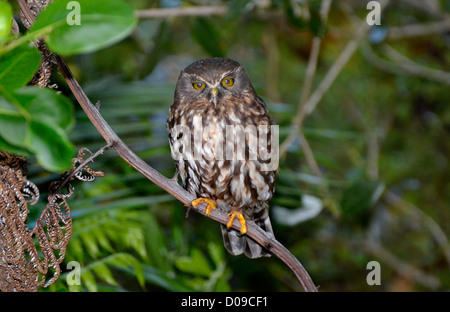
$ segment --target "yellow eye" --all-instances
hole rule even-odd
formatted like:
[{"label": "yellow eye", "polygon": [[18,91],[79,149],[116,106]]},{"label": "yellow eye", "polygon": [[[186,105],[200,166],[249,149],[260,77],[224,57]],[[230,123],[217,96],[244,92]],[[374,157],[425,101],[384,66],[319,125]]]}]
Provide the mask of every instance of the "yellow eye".
[{"label": "yellow eye", "polygon": [[222,80],[222,85],[228,87],[230,87],[234,85],[234,79],[232,78],[226,78]]},{"label": "yellow eye", "polygon": [[205,87],[205,83],[201,82],[196,82],[192,84],[194,89],[196,90],[200,90],[204,88]]}]

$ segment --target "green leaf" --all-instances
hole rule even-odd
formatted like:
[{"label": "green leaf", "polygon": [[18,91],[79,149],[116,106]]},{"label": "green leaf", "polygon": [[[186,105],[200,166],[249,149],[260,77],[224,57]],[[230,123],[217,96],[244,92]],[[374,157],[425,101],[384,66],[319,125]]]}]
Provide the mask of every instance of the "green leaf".
[{"label": "green leaf", "polygon": [[183,280],[168,276],[168,274],[148,265],[143,266],[143,273],[146,281],[153,284],[163,288],[169,291],[185,292],[190,291],[194,291],[194,289],[190,288]]},{"label": "green leaf", "polygon": [[74,147],[68,139],[66,134],[62,129],[53,127],[40,121],[31,121],[29,137],[27,139],[27,145],[32,151],[36,153],[36,157],[43,167],[49,170],[58,172],[66,170],[71,166],[71,160],[74,155]]},{"label": "green leaf", "polygon": [[12,26],[12,10],[10,4],[6,2],[2,1],[0,1],[0,44],[5,43],[11,36],[10,34]]},{"label": "green leaf", "polygon": [[121,40],[130,34],[137,24],[137,20],[134,14],[134,10],[126,3],[120,0],[79,0],[74,2],[79,3],[79,7],[77,6],[73,7],[67,4],[72,0],[56,0],[47,7],[37,18],[30,32],[42,30],[45,28],[52,30],[46,37],[46,43],[51,50],[57,53],[64,55],[76,54],[90,52],[109,46]]},{"label": "green leaf", "polygon": [[213,261],[216,267],[217,267],[222,263],[224,262],[224,257],[223,246],[210,242],[207,247],[208,247],[209,254]]},{"label": "green leaf", "polygon": [[41,60],[41,55],[35,47],[30,47],[26,45],[22,45],[0,56],[0,86],[7,90],[13,90],[24,86],[30,81],[39,67]]},{"label": "green leaf", "polygon": [[26,87],[28,88],[23,88],[15,92],[16,99],[18,100],[22,108],[26,110],[31,115],[34,120],[38,120],[44,123],[56,126],[66,131],[70,129],[74,123],[74,119],[73,106],[70,100],[63,96],[51,90],[37,87]]},{"label": "green leaf", "polygon": [[[108,264],[113,265],[118,268],[120,268],[127,272],[133,271],[131,272],[136,278],[141,287],[144,288],[145,286],[145,281],[144,270],[142,264],[133,256],[129,254],[123,253],[118,253],[108,257],[107,262]],[[110,282],[110,284],[115,284]]]},{"label": "green leaf", "polygon": [[295,14],[293,6],[296,5],[300,6],[304,6],[304,4],[300,4],[294,3],[288,0],[283,0],[283,3],[285,11],[287,21],[292,25],[299,28],[299,29],[303,29],[306,25],[306,22],[302,16],[298,16]]},{"label": "green leaf", "polygon": [[219,29],[216,24],[212,23],[209,19],[205,18],[194,18],[191,22],[191,29],[193,38],[197,41],[208,54],[213,57],[225,57],[226,53],[223,47],[224,37]]}]

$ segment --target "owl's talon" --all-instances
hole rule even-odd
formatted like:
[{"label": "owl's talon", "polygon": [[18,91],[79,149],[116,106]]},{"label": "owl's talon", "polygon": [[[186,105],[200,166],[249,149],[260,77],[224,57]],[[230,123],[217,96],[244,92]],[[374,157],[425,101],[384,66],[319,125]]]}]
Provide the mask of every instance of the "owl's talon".
[{"label": "owl's talon", "polygon": [[206,215],[209,216],[212,210],[215,209],[216,209],[216,205],[215,201],[212,200],[207,198],[197,198],[191,202],[191,206],[197,207],[198,205],[202,203],[206,203],[207,205],[205,212]]},{"label": "owl's talon", "polygon": [[227,228],[229,228],[231,227],[233,223],[235,218],[238,217],[239,222],[241,226],[240,232],[244,235],[247,231],[246,221],[242,213],[236,212],[237,211],[233,211],[228,214],[229,219],[227,223]]}]

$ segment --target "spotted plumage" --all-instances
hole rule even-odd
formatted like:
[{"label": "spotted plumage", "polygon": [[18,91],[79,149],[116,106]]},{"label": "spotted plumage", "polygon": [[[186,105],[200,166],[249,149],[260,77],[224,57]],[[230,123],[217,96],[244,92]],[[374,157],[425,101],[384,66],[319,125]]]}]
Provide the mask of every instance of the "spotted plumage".
[{"label": "spotted plumage", "polygon": [[273,150],[270,139],[272,122],[266,105],[256,93],[244,69],[238,62],[224,58],[214,58],[197,61],[181,71],[176,87],[173,104],[170,109],[167,126],[172,154],[184,188],[203,200],[213,201],[217,207],[230,214],[231,221],[237,216],[242,226],[241,233],[222,225],[222,231],[225,247],[233,255],[243,254],[251,258],[270,255],[260,246],[245,234],[245,220],[251,220],[271,235],[273,234],[268,212],[268,201],[272,198],[276,176],[276,168],[264,166],[274,160],[261,156],[259,149],[263,135],[267,137],[267,152]]}]

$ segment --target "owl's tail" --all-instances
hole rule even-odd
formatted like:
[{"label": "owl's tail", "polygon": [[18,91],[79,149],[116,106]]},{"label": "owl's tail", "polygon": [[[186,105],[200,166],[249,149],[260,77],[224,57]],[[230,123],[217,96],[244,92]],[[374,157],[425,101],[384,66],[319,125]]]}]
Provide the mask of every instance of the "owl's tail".
[{"label": "owl's tail", "polygon": [[[221,228],[224,245],[228,252],[233,255],[239,255],[243,253],[250,258],[269,257],[272,255],[267,252],[264,248],[251,238],[233,229],[228,229],[225,225],[221,225]],[[255,215],[253,221],[262,229],[270,235],[274,236],[270,219],[268,213],[268,209],[263,209],[260,213],[262,215]]]}]

